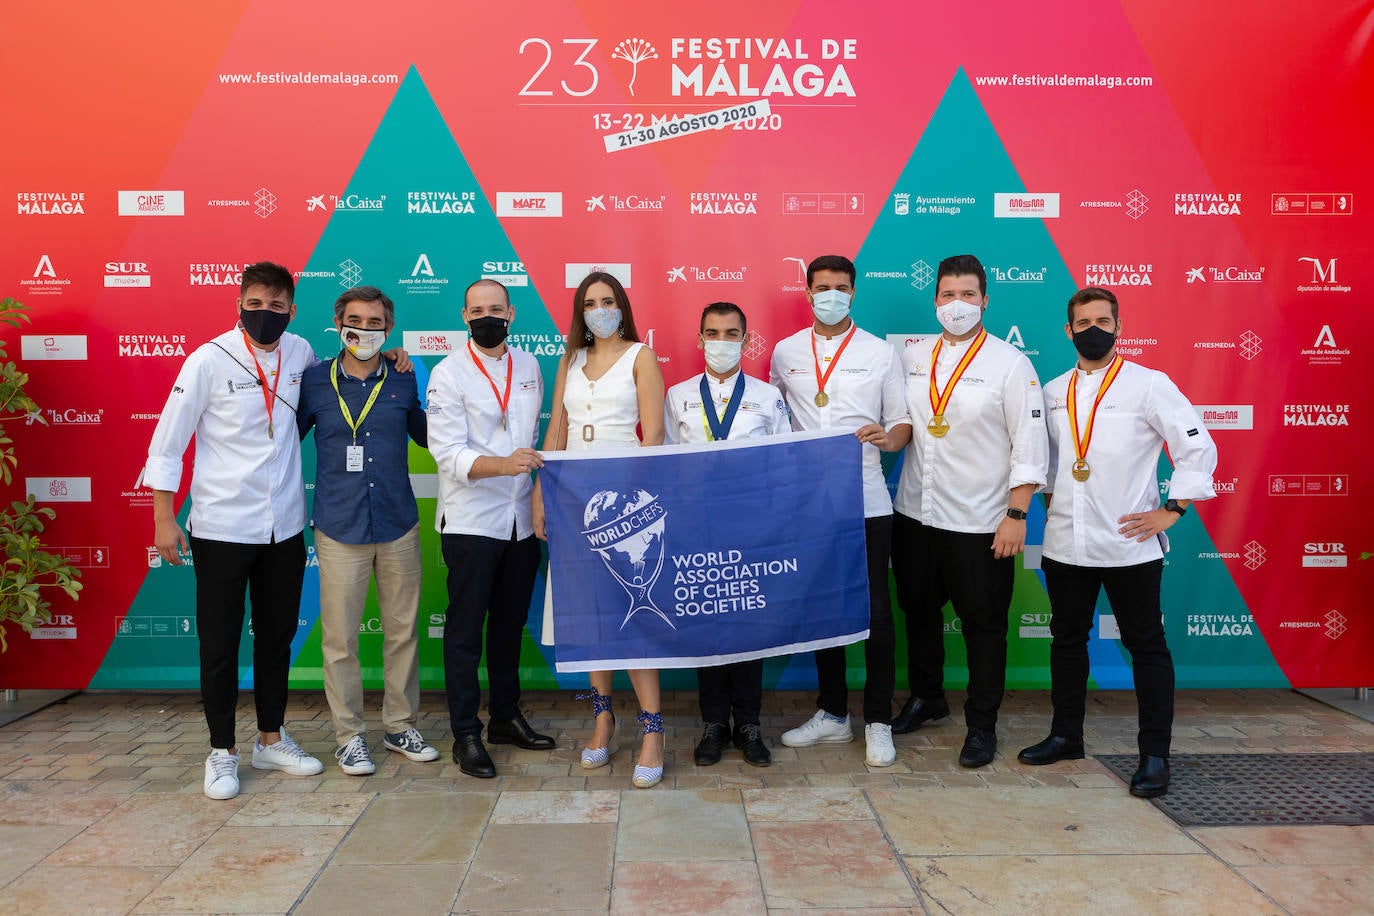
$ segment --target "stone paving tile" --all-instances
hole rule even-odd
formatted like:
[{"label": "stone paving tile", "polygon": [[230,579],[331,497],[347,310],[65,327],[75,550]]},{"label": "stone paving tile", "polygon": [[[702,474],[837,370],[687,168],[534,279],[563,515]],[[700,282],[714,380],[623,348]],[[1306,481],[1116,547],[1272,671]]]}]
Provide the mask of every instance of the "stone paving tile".
[{"label": "stone paving tile", "polygon": [[376,798],[354,825],[332,860],[338,864],[406,864],[465,863],[470,860],[496,801],[495,794],[454,793],[445,795],[391,794]]},{"label": "stone paving tile", "polygon": [[47,861],[53,865],[96,866],[109,863],[124,866],[178,866],[197,850],[249,801],[243,796],[225,801],[210,801],[199,792],[194,795],[143,795],[131,797],[54,852]]},{"label": "stone paving tile", "polygon": [[1195,839],[1224,861],[1233,866],[1271,865],[1345,865],[1374,867],[1374,826],[1261,826],[1243,827],[1193,828],[1189,831]]},{"label": "stone paving tile", "polygon": [[763,914],[767,912],[758,867],[754,862],[724,862],[666,861],[640,863],[616,868],[610,903],[610,913],[639,915],[647,913],[689,916],[704,913]]},{"label": "stone paving tile", "polygon": [[899,853],[909,856],[1121,853],[1199,853],[1196,844],[1155,807],[1123,792],[1041,789],[1033,792],[1009,788],[978,789],[915,789],[866,792],[885,832]]},{"label": "stone paving tile", "polygon": [[0,828],[0,887],[22,875],[37,863],[77,835],[83,828],[71,824],[50,826],[22,824],[18,825],[2,824]]},{"label": "stone paving tile", "polygon": [[257,913],[280,912],[304,892],[346,833],[347,827],[223,827],[178,868],[165,878],[135,909],[134,913],[220,912]]},{"label": "stone paving tile", "polygon": [[1200,914],[1247,916],[1284,912],[1208,855],[1132,855],[1129,868],[1123,867],[1119,856],[1062,855],[964,856],[907,859],[907,865],[932,912],[963,913],[1140,913],[1189,915]]},{"label": "stone paving tile", "polygon": [[717,790],[681,790],[670,792],[628,790],[621,795],[616,851],[617,861],[714,860],[753,859],[750,832],[739,790],[722,788]]},{"label": "stone paving tile", "polygon": [[875,821],[815,822],[757,823],[751,827],[758,868],[769,908],[914,906],[919,902],[899,859],[888,845]]},{"label": "stone paving tile", "polygon": [[121,867],[115,864],[92,867],[57,866],[40,863],[4,888],[0,903],[0,914],[42,914],[79,913],[100,916],[128,913],[154,889],[172,871],[172,867]]},{"label": "stone paving tile", "polygon": [[[291,911],[294,916],[326,916],[388,909],[386,901],[403,901],[403,911],[408,914],[449,913],[465,872],[449,864],[409,865],[388,865],[330,865],[324,869],[299,904]],[[373,902],[369,905],[360,904],[360,895]]]},{"label": "stone paving tile", "polygon": [[1271,897],[1293,914],[1345,914],[1368,913],[1374,898],[1374,872],[1368,860],[1357,866],[1324,864],[1319,866],[1291,865],[1267,865],[1236,868],[1240,876]]},{"label": "stone paving tile", "polygon": [[453,912],[522,911],[562,912],[566,910],[597,909],[603,911],[609,906],[615,830],[611,824],[572,824],[528,823],[520,824],[494,824],[490,826],[460,888]]}]

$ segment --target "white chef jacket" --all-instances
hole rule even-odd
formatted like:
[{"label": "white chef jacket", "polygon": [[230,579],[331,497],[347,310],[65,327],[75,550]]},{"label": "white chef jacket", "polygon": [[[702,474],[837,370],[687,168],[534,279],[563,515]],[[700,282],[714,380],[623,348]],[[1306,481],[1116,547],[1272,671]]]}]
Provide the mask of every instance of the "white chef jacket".
[{"label": "white chef jacket", "polygon": [[1169,543],[1162,534],[1141,544],[1119,533],[1121,516],[1157,509],[1161,504],[1157,472],[1160,450],[1166,443],[1174,466],[1168,497],[1198,501],[1214,497],[1212,479],[1217,461],[1216,445],[1193,407],[1166,374],[1126,361],[1099,407],[1086,458],[1090,469],[1088,481],[1075,481],[1070,474],[1076,458],[1067,407],[1069,377],[1077,373],[1076,391],[1080,433],[1087,420],[1107,369],[1094,370],[1091,374],[1075,368],[1044,385],[1044,398],[1049,424],[1049,472],[1046,493],[1053,493],[1046,524],[1042,554],[1061,563],[1091,567],[1131,566],[1161,558]]},{"label": "white chef jacket", "polygon": [[519,540],[533,535],[531,495],[533,484],[531,474],[470,479],[468,475],[479,456],[507,457],[518,448],[535,447],[543,398],[543,380],[536,358],[524,350],[508,346],[513,374],[505,429],[494,384],[504,397],[507,363],[505,356],[496,360],[476,351],[492,382],[482,375],[466,346],[445,357],[431,373],[427,393],[428,446],[438,468],[440,506],[435,527],[441,533],[478,535],[509,541],[513,532]]},{"label": "white chef jacket", "polygon": [[[268,417],[260,380],[241,327],[237,326],[194,350],[183,364],[154,431],[140,485],[175,492],[180,486],[183,455],[194,433],[197,445],[190,489],[189,532],[202,539],[259,545],[284,540],[303,531],[306,519],[299,436],[295,418],[304,370],[318,361],[308,341],[286,332],[272,352],[253,349],[269,387],[278,386],[272,417],[274,436],[268,436]],[[276,382],[279,354],[281,379]]]},{"label": "white chef jacket", "polygon": [[[707,380],[717,418],[723,419],[740,373],[738,369],[722,382],[706,372],[670,387],[665,400],[665,443],[706,443],[708,439],[700,386],[703,375]],[[781,394],[777,388],[745,374],[744,390],[727,438],[734,440],[784,433],[790,431],[790,423]]]},{"label": "white chef jacket", "polygon": [[[932,351],[940,336],[909,345],[902,353],[906,401],[913,423],[912,441],[906,448],[894,505],[896,511],[934,528],[965,533],[993,533],[1007,513],[1009,489],[1030,483],[1041,489],[1047,480],[1048,446],[1041,391],[1032,364],[1019,349],[989,334],[952,392],[944,414],[950,431],[937,439],[926,428],[932,416],[929,375]],[[954,343],[943,341],[935,378],[940,391],[944,391],[958,363],[975,339]]]},{"label": "white chef jacket", "polygon": [[[855,327],[854,334],[824,386],[830,402],[822,408],[813,401],[819,388],[814,363],[818,357],[823,374],[849,330],[830,339],[815,334],[813,328],[806,328],[778,343],[771,358],[769,381],[782,392],[790,413],[793,430],[836,428],[854,430],[871,423],[880,423],[888,432],[897,425],[911,422],[902,391],[901,365],[894,348],[884,340]],[[863,490],[865,518],[890,515],[893,506],[882,473],[879,448],[866,442],[863,446]],[[810,342],[816,341],[815,357]]]}]

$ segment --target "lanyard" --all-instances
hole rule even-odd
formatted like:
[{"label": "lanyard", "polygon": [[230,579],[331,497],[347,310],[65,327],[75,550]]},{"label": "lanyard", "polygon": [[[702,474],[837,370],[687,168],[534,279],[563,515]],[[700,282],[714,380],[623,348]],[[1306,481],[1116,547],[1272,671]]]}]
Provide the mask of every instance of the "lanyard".
[{"label": "lanyard", "polygon": [[1068,419],[1074,445],[1076,458],[1073,470],[1075,479],[1082,481],[1087,479],[1089,470],[1086,460],[1086,456],[1092,437],[1097,410],[1109,388],[1116,379],[1124,363],[1124,359],[1118,354],[1106,371],[1087,420],[1086,427],[1080,437],[1076,392],[1077,369],[1070,377],[1068,392]]},{"label": "lanyard", "polygon": [[977,336],[956,366],[943,391],[939,389],[936,378],[936,368],[938,357],[944,341],[943,335],[937,342],[932,351],[931,366],[929,377],[929,395],[933,417],[943,417],[956,385],[988,337],[985,328]]},{"label": "lanyard", "polygon": [[379,395],[387,376],[387,370],[384,359],[382,365],[382,376],[366,401],[362,410],[355,423],[351,413],[340,392],[337,377],[337,369],[338,357],[331,361],[330,373],[331,383],[338,399],[343,416],[352,431],[355,445],[357,440],[357,434]]},{"label": "lanyard", "polygon": [[818,392],[815,398],[817,406],[825,407],[830,400],[824,389],[830,376],[837,365],[843,352],[857,331],[857,325],[851,323],[851,329],[840,344],[831,360],[830,366],[822,373],[816,347],[816,336],[814,331],[811,335],[811,345],[818,388]]},{"label": "lanyard", "polygon": [[492,388],[502,415],[502,430],[509,428],[507,414],[510,401],[513,372],[513,358],[508,348],[506,356],[507,366],[504,396],[498,391],[495,383],[483,365],[477,354],[473,349],[470,338],[468,344],[468,349],[473,362]]},{"label": "lanyard", "polygon": [[742,399],[744,388],[744,375],[742,369],[737,372],[737,379],[732,393],[727,403],[727,407],[723,419],[718,418],[706,373],[702,375],[700,383],[702,402],[703,425],[708,441],[723,440],[727,439]]},{"label": "lanyard", "polygon": [[269,438],[274,438],[273,415],[274,404],[281,375],[281,351],[279,343],[277,350],[277,367],[270,393],[268,392],[266,374],[259,363],[246,331],[243,333],[245,345],[254,363],[263,393],[268,421],[268,428]]}]

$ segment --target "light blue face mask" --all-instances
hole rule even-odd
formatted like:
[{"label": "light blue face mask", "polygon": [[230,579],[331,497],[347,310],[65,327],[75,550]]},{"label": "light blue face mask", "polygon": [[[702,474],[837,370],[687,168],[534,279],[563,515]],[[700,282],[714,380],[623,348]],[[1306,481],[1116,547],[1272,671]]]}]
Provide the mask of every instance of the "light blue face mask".
[{"label": "light blue face mask", "polygon": [[825,290],[812,294],[812,309],[816,319],[825,325],[832,326],[841,322],[849,315],[852,295],[839,290]]},{"label": "light blue face mask", "polygon": [[617,307],[609,308],[603,308],[597,307],[584,312],[584,320],[588,329],[597,339],[605,339],[615,335],[621,324],[622,318],[621,310]]}]

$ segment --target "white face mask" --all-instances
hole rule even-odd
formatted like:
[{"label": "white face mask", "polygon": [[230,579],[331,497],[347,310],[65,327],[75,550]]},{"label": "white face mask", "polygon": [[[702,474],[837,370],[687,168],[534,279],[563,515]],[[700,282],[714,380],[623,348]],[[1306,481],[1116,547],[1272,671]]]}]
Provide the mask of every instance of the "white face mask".
[{"label": "white face mask", "polygon": [[707,366],[714,372],[721,375],[725,375],[739,364],[742,351],[742,341],[718,340],[703,340],[703,349]]},{"label": "white face mask", "polygon": [[816,319],[825,325],[832,326],[838,324],[848,317],[852,298],[851,294],[838,290],[825,290],[812,294],[812,309]]},{"label": "white face mask", "polygon": [[588,329],[597,339],[605,339],[615,335],[620,326],[623,315],[618,307],[610,308],[603,308],[597,307],[584,312],[584,320]]},{"label": "white face mask", "polygon": [[937,306],[936,311],[937,319],[946,332],[955,337],[964,335],[981,321],[982,307],[964,300],[955,300],[946,304]]},{"label": "white face mask", "polygon": [[345,327],[340,332],[345,346],[356,359],[363,361],[369,360],[378,353],[387,336],[387,332]]}]

